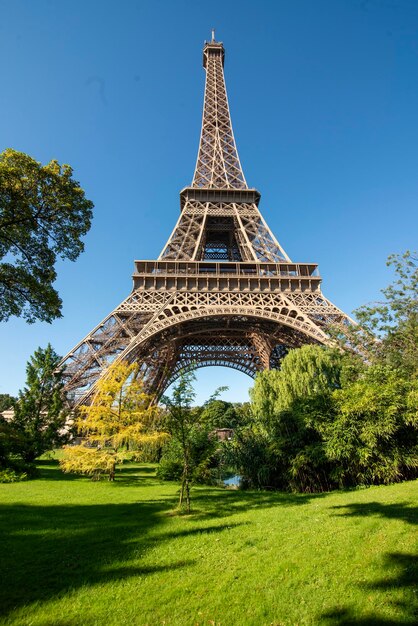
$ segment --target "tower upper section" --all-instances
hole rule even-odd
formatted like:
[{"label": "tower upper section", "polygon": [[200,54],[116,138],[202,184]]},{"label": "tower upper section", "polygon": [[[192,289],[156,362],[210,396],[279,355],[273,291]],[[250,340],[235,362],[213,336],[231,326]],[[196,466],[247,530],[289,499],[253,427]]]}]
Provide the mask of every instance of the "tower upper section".
[{"label": "tower upper section", "polygon": [[201,136],[196,166],[192,184],[193,188],[232,189],[248,189],[240,162],[233,133],[223,70],[225,53],[223,44],[214,40],[206,42],[203,51],[203,65],[206,71],[206,78],[203,113]]}]

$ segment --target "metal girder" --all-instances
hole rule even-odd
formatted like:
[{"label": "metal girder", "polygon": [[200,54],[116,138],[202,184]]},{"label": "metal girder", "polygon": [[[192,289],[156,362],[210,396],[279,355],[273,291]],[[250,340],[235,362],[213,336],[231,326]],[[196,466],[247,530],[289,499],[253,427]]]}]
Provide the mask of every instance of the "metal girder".
[{"label": "metal girder", "polygon": [[233,134],[223,70],[224,49],[222,44],[218,42],[210,42],[205,45],[204,52],[204,66],[206,70],[206,79],[201,136],[196,166],[192,184],[193,187],[217,188],[232,188],[245,189],[247,186],[238,155]]}]

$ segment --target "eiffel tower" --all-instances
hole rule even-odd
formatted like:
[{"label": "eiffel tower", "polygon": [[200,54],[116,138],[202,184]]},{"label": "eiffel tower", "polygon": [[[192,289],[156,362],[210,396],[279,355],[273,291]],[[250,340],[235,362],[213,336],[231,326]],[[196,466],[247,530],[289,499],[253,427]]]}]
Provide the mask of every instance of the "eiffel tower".
[{"label": "eiffel tower", "polygon": [[315,263],[293,263],[269,229],[259,210],[260,193],[247,185],[240,162],[233,133],[224,78],[224,46],[213,38],[203,46],[203,63],[206,73],[202,128],[197,160],[192,184],[180,191],[180,216],[158,259],[151,261],[135,261],[132,293],[64,357],[66,389],[73,406],[88,402],[94,394],[96,384],[112,362],[120,360],[140,363],[140,370],[148,390],[160,396],[182,371],[213,365],[235,368],[253,377],[260,370],[279,367],[281,359],[289,350],[308,343],[329,344],[328,326],[351,323],[346,315],[322,295],[320,277]]}]

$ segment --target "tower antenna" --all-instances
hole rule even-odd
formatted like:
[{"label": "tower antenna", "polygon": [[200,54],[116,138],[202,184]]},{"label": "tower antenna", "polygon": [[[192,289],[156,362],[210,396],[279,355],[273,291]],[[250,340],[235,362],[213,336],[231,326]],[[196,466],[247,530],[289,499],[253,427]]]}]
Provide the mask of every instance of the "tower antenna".
[{"label": "tower antenna", "polygon": [[215,42],[215,30],[216,29],[212,28],[212,42]]}]

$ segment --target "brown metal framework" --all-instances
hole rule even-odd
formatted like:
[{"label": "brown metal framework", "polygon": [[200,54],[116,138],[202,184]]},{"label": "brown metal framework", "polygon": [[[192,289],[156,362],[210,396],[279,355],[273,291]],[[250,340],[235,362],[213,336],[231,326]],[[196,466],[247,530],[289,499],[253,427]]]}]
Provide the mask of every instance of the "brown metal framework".
[{"label": "brown metal framework", "polygon": [[157,261],[135,261],[134,283],[132,293],[76,346],[64,358],[66,388],[74,405],[88,401],[94,393],[97,382],[115,360],[138,361],[149,390],[161,394],[182,371],[212,365],[221,365],[237,369],[253,377],[260,370],[279,367],[281,358],[291,349],[307,343],[329,344],[327,330],[330,325],[352,323],[347,316],[322,295],[316,264],[293,263],[270,231],[258,208],[260,193],[248,188],[239,159],[232,128],[223,70],[225,52],[223,44],[213,40],[204,44],[203,59],[206,75],[202,128],[193,184],[180,192],[180,217]]}]

